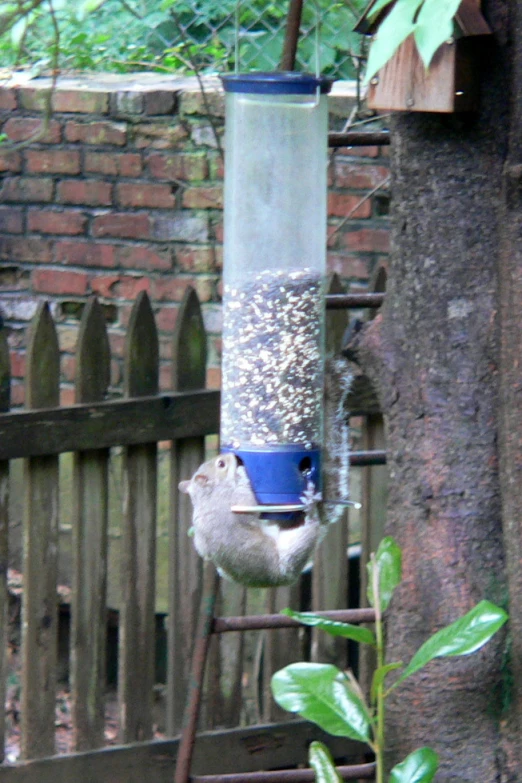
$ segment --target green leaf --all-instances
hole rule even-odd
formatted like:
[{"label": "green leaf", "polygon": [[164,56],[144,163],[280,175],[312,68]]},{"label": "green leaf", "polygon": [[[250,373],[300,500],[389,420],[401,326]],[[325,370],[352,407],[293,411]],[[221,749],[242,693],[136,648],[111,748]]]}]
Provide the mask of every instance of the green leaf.
[{"label": "green leaf", "polygon": [[440,630],[427,640],[418,650],[395,685],[423,667],[434,658],[471,654],[479,649],[490,640],[495,633],[504,625],[508,618],[507,612],[487,600],[483,600],[468,613],[450,625]]},{"label": "green leaf", "polygon": [[371,606],[375,606],[373,590],[374,577],[373,576],[374,568],[377,568],[380,600],[380,606],[382,613],[386,610],[391,600],[394,591],[402,579],[402,551],[395,541],[392,537],[385,537],[380,543],[374,559],[369,562],[367,567],[368,571],[368,584],[367,595]]},{"label": "green leaf", "polygon": [[319,628],[333,636],[341,637],[353,640],[360,643],[364,643],[376,646],[375,634],[369,629],[342,622],[334,621],[323,618],[313,613],[307,612],[297,612],[287,608],[281,613],[306,625]]},{"label": "green leaf", "polygon": [[437,771],[439,764],[439,757],[430,747],[423,747],[411,753],[404,761],[393,768],[390,775],[389,783],[430,783],[433,779]]},{"label": "green leaf", "polygon": [[403,667],[403,662],[394,662],[381,666],[375,670],[372,678],[370,698],[372,705],[376,700],[377,688],[384,682],[386,676],[389,672]]},{"label": "green leaf", "polygon": [[342,779],[337,772],[331,755],[327,747],[321,742],[315,741],[310,744],[309,751],[309,762],[315,773],[315,779],[316,783],[341,783]]},{"label": "green leaf", "polygon": [[370,20],[375,18],[386,6],[390,4],[394,0],[378,0],[373,7],[369,10],[368,17]]},{"label": "green leaf", "polygon": [[414,32],[415,26],[414,19],[417,11],[423,0],[398,0],[380,25],[371,45],[364,83],[368,83],[375,73],[383,67],[393,55],[403,41]]},{"label": "green leaf", "polygon": [[428,68],[435,53],[443,43],[453,36],[454,24],[453,20],[462,0],[424,0],[417,19],[414,34],[416,45],[424,64]]},{"label": "green leaf", "polygon": [[347,679],[339,669],[329,664],[308,663],[300,662],[288,666],[274,674],[272,678],[272,692],[277,703],[283,708],[315,723],[322,729],[331,734],[369,743],[371,720],[366,706],[359,696],[351,688]]}]

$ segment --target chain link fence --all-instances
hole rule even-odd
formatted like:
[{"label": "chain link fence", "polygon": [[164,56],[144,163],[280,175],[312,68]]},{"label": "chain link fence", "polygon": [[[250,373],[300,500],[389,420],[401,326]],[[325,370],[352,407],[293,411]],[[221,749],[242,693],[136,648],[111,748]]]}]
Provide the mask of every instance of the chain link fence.
[{"label": "chain link fence", "polygon": [[[232,70],[272,70],[277,68],[282,54],[289,2],[268,2],[261,0],[166,0],[158,10],[158,4],[145,0],[133,6],[123,0],[123,8],[134,10],[134,23],[139,17],[148,29],[146,46],[167,65],[177,65],[183,70],[210,72]],[[361,43],[359,35],[353,33],[353,27],[364,5],[364,0],[344,0],[340,3],[329,0],[314,0],[304,4],[296,68],[314,72],[318,64],[320,71],[341,80],[356,78]]]},{"label": "chain link fence", "polygon": [[[52,19],[45,2],[10,34],[0,37],[0,57],[5,67],[29,65],[39,72],[54,66],[50,52],[57,47],[60,55],[59,64],[62,69],[126,71],[144,68],[177,73],[210,73],[234,70],[275,70],[282,56],[289,2],[269,2],[265,0],[102,0],[91,0],[94,10],[82,16],[77,13],[78,4],[62,0],[53,0],[56,8]],[[322,73],[337,79],[352,79],[357,77],[362,38],[352,30],[367,0],[304,0],[296,69],[314,72],[318,66]],[[55,36],[57,25],[61,35]]]}]

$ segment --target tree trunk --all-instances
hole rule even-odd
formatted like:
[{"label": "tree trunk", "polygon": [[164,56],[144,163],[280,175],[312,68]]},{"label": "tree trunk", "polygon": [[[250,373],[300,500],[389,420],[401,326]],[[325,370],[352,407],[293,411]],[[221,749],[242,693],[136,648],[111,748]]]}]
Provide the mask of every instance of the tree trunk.
[{"label": "tree trunk", "polygon": [[[392,252],[386,302],[381,315],[362,331],[356,349],[363,368],[377,387],[386,422],[390,482],[387,527],[403,549],[403,582],[392,602],[387,620],[387,659],[408,662],[421,643],[430,635],[463,614],[483,598],[506,604],[498,462],[499,339],[497,271],[500,235],[500,199],[507,148],[508,118],[506,110],[507,48],[504,41],[506,0],[488,2],[487,16],[495,31],[494,40],[478,44],[484,68],[481,112],[474,116],[396,115],[393,122],[392,159]],[[500,780],[501,671],[505,639],[502,634],[473,656],[434,661],[399,687],[389,699],[387,737],[390,766],[416,748],[428,744],[440,754],[441,766],[436,781],[469,781],[485,783]]]},{"label": "tree trunk", "polygon": [[512,741],[514,751],[509,761],[513,780],[522,780],[522,512],[522,245],[521,241],[522,211],[522,9],[520,3],[512,3],[513,74],[510,107],[509,145],[504,174],[504,185],[501,218],[502,224],[501,250],[499,269],[500,351],[499,461],[502,496],[502,515],[510,600],[510,659],[512,670],[513,693],[509,694],[511,709],[507,723],[508,739]]}]

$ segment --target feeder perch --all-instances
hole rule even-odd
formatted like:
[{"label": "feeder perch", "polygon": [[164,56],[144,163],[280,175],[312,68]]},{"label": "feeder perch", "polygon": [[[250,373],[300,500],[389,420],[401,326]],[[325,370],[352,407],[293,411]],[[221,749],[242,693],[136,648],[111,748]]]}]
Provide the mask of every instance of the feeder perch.
[{"label": "feeder perch", "polygon": [[[478,106],[479,87],[477,62],[480,54],[477,44],[477,37],[490,35],[491,31],[480,10],[480,0],[463,0],[455,17],[455,28],[453,37],[441,46],[435,54],[428,71],[420,58],[412,34],[403,42],[389,61],[370,81],[367,100],[369,108],[381,110],[450,113],[476,110]],[[354,29],[358,32],[373,36],[384,16],[393,8],[393,3],[385,7],[381,13],[370,22],[368,17],[376,0],[372,1]]]},{"label": "feeder perch", "polygon": [[327,95],[331,80],[295,72],[233,74],[222,76],[226,97],[225,154],[223,342],[221,429],[221,448],[233,452],[242,461],[259,505],[258,512],[292,515],[304,509],[303,492],[320,492],[324,357],[324,329],[326,262]]}]

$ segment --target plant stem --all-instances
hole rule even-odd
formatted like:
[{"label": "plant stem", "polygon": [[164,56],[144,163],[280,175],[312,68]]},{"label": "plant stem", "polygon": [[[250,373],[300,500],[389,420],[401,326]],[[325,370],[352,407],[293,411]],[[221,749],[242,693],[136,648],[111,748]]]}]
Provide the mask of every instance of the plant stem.
[{"label": "plant stem", "polygon": [[[381,682],[376,689],[376,720],[377,724],[376,729],[376,783],[384,783],[384,757],[385,733],[384,683]],[[372,555],[373,564],[372,573],[373,590],[375,614],[377,668],[380,669],[384,664],[384,639],[379,584],[379,570],[373,554]]]}]

